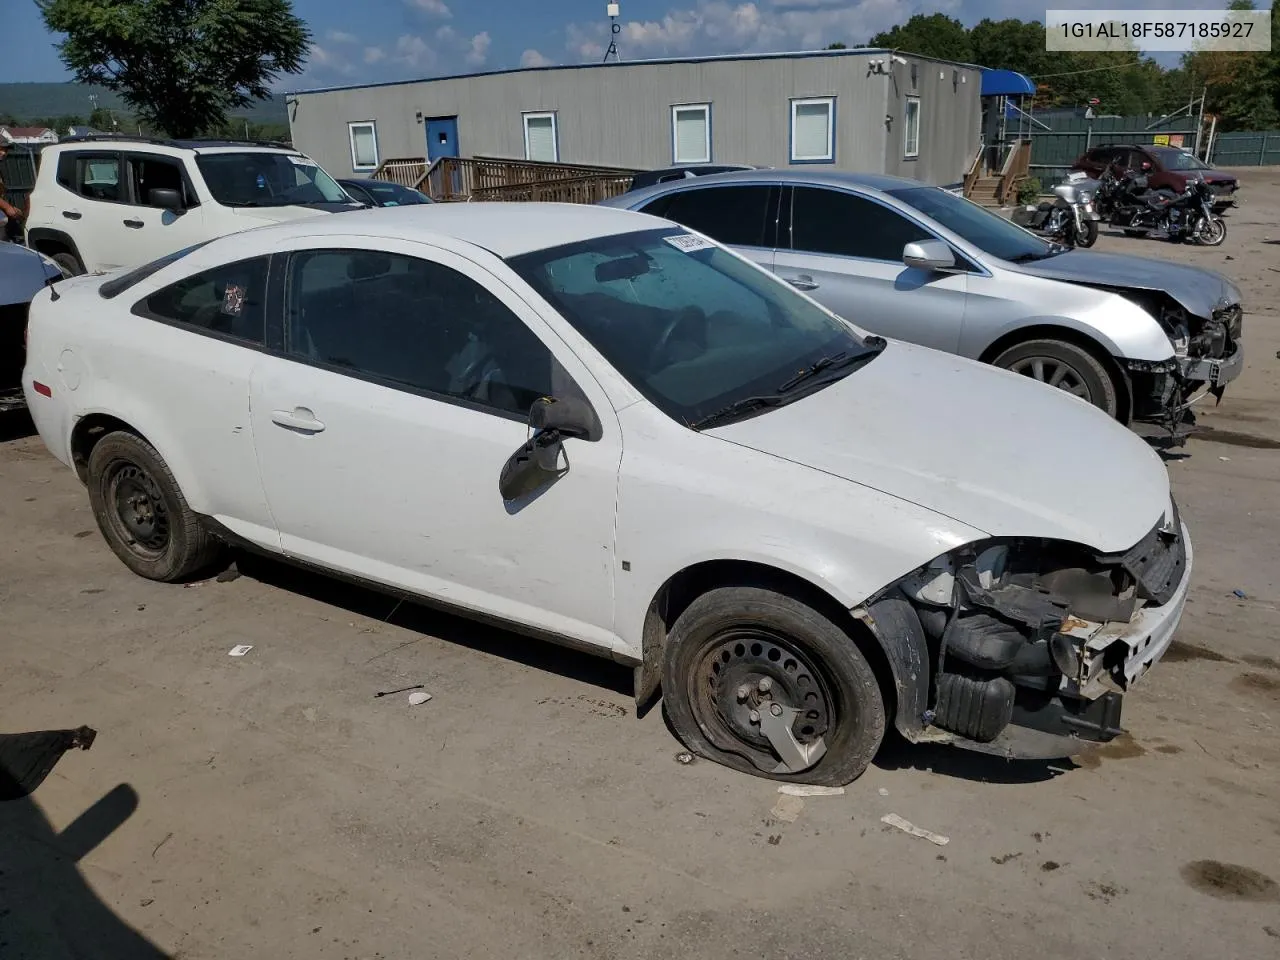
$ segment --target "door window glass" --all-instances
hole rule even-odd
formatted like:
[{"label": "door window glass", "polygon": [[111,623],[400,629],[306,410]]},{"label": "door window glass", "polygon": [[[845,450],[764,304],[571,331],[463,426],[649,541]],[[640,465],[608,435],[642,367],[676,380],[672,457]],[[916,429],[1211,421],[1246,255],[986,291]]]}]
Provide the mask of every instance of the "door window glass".
[{"label": "door window glass", "polygon": [[160,206],[151,202],[151,191],[157,189],[175,189],[183,200],[184,207],[195,206],[196,200],[186,188],[181,165],[176,161],[158,157],[130,156],[128,160],[128,169],[133,182],[135,203],[142,206]]},{"label": "door window glass", "polygon": [[315,250],[294,255],[290,273],[288,351],[301,359],[417,390],[464,399],[493,410],[523,418],[538,398],[566,395],[568,379],[539,338],[489,291],[473,280],[441,264],[410,257],[363,250]]},{"label": "door window glass", "polygon": [[75,191],[89,199],[116,202],[121,201],[119,158],[113,155],[107,156],[83,156],[78,158]]},{"label": "door window glass", "polygon": [[769,221],[771,186],[714,187],[687,190],[660,198],[644,208],[644,212],[661,216],[698,231],[724,244],[750,246],[774,246]]},{"label": "door window glass", "polygon": [[889,208],[866,198],[839,191],[798,186],[794,191],[792,218],[792,249],[799,251],[898,262],[902,260],[904,245],[934,238],[927,231]]},{"label": "door window glass", "polygon": [[260,257],[222,266],[193,275],[151,294],[137,305],[134,312],[156,319],[182,326],[187,326],[257,344],[264,343],[265,305],[268,258]]}]

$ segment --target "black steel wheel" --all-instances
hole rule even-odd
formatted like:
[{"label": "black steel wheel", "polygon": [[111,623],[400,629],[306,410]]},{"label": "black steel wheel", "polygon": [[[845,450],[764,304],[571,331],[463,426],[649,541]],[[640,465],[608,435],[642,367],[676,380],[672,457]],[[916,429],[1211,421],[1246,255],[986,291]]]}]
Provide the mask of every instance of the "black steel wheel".
[{"label": "black steel wheel", "polygon": [[882,740],[886,723],[884,702],[876,677],[850,633],[804,600],[765,587],[739,586],[714,589],[696,599],[675,623],[669,636],[663,681],[664,708],[675,732],[691,752],[752,775],[826,785],[844,785],[863,773]]},{"label": "black steel wheel", "polygon": [[215,561],[221,549],[188,505],[166,463],[149,443],[132,433],[117,431],[102,437],[94,447],[88,460],[88,484],[90,501],[98,526],[109,546],[132,571],[148,579],[169,582],[184,579]]},{"label": "black steel wheel", "polygon": [[994,365],[1028,377],[1071,394],[1096,406],[1114,418],[1119,416],[1119,392],[1112,375],[1100,360],[1085,348],[1071,342],[1049,339],[1037,339],[1018,344],[1006,350],[994,359]]}]

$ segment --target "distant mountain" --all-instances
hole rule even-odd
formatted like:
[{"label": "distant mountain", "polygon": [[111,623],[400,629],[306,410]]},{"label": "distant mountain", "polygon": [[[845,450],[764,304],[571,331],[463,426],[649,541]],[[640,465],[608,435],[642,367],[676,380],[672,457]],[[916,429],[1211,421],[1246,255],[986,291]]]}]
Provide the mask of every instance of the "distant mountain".
[{"label": "distant mountain", "polygon": [[[86,119],[94,107],[88,96],[96,93],[99,106],[128,115],[129,111],[117,95],[103,89],[65,82],[61,83],[0,83],[0,115],[11,114],[21,122],[36,118],[45,118],[75,115]],[[287,110],[283,96],[277,96],[247,108],[233,112],[231,116],[246,118],[256,123],[273,123],[288,124]]]}]

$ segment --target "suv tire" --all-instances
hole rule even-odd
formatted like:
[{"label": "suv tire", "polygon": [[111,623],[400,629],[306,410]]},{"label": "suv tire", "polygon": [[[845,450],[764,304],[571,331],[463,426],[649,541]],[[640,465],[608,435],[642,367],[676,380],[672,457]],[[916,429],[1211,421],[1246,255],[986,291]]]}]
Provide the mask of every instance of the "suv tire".
[{"label": "suv tire", "polygon": [[79,260],[74,254],[67,252],[59,252],[49,257],[70,276],[81,276],[86,272],[83,266]]},{"label": "suv tire", "polygon": [[221,544],[211,536],[190,508],[167,464],[149,443],[131,432],[117,431],[104,436],[93,448],[88,461],[88,486],[90,502],[99,528],[110,547],[127,567],[143,578],[164,582],[176,582],[212,565],[221,551]]}]

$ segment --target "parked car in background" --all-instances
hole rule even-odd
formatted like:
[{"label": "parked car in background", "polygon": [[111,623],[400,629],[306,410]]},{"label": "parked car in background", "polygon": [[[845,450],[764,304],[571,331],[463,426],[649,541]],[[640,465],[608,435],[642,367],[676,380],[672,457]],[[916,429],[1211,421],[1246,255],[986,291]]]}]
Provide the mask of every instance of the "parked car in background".
[{"label": "parked car in background", "polygon": [[633,191],[658,184],[696,177],[736,171],[757,169],[749,165],[733,164],[699,164],[675,166],[661,169],[640,172],[633,177],[629,190]]},{"label": "parked car in background", "polygon": [[306,156],[291,148],[248,142],[213,140],[167,141],[104,135],[66,140],[45,148],[31,197],[25,237],[28,245],[54,259],[70,274],[134,267],[204,240],[263,224],[355,209],[357,205],[330,176]]},{"label": "parked car in background", "polygon": [[271,227],[220,239],[131,276],[71,278],[33,304],[25,384],[40,435],[53,454],[81,475],[103,538],[131,571],[157,581],[179,581],[216,562],[221,542],[234,542],[633,664],[637,699],[646,703],[660,685],[670,726],[692,752],[754,775],[825,784],[846,784],[866,768],[891,723],[907,737],[1023,756],[1067,756],[1119,734],[1122,696],[1168,649],[1187,597],[1193,553],[1161,460],[1146,444],[1092,407],[1003,371],[865,333],[726,249],[666,220],[586,205],[442,203],[431,216],[388,208]]},{"label": "parked car in background", "polygon": [[30,302],[39,291],[64,277],[61,268],[48,257],[12,243],[0,242],[0,413],[24,406],[21,382],[21,376],[25,360],[25,334]]},{"label": "parked car in background", "polygon": [[376,207],[419,205],[433,202],[428,196],[419,191],[392,182],[367,179],[339,179],[338,183],[352,198],[367,206]]},{"label": "parked car in background", "polygon": [[1192,153],[1181,148],[1158,145],[1135,145],[1114,144],[1091,148],[1074,163],[1072,169],[1084,171],[1097,180],[1109,167],[1117,178],[1127,173],[1146,176],[1151,190],[1167,189],[1179,195],[1184,193],[1190,179],[1201,178],[1209,185],[1214,197],[1213,210],[1218,213],[1234,205],[1239,180],[1233,175],[1213,168],[1199,159]]},{"label": "parked car in background", "polygon": [[1121,421],[1149,421],[1173,426],[1187,415],[1189,402],[1206,388],[1220,393],[1243,369],[1240,292],[1225,276],[1207,270],[1122,255],[1072,250],[1048,242],[973,203],[939,188],[888,176],[788,170],[763,170],[718,175],[665,184],[606,200],[604,204],[646,212],[679,222],[734,248],[837,313],[871,331],[994,364],[1071,392]]}]

